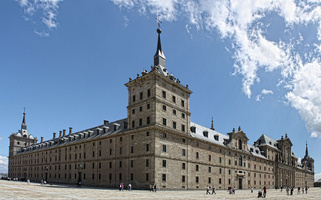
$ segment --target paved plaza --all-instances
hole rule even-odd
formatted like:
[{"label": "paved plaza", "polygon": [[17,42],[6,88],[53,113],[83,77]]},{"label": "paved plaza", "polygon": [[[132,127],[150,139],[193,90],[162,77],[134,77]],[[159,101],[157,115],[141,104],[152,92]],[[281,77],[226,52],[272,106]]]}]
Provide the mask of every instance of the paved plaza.
[{"label": "paved plaza", "polygon": [[[32,183],[29,185],[25,182],[21,182],[0,180],[0,199],[150,199],[154,200],[159,199],[182,199],[186,200],[191,199],[257,199],[257,194],[258,190],[256,190],[252,193],[248,190],[237,190],[235,195],[231,195],[225,190],[218,190],[216,195],[206,195],[206,190],[178,191],[161,191],[153,192],[141,190],[121,191],[110,189],[87,187],[78,187],[67,185],[49,185],[41,186],[40,183]],[[267,192],[267,199],[321,199],[321,188],[310,188],[307,194],[297,194],[296,188],[293,196],[287,196],[284,189],[282,193],[280,190],[269,189]]]}]

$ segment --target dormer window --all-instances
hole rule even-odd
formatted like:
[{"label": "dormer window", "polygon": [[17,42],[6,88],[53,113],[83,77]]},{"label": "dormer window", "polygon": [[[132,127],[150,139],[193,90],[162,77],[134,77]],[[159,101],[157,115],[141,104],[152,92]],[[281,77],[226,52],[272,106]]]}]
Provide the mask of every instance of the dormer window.
[{"label": "dormer window", "polygon": [[270,145],[272,145],[272,142],[269,142]]},{"label": "dormer window", "polygon": [[190,129],[192,133],[196,133],[196,127],[194,126],[193,125]]},{"label": "dormer window", "polygon": [[250,151],[253,152],[253,148],[250,148]]},{"label": "dormer window", "polygon": [[203,131],[203,135],[204,137],[208,137],[208,131]]},{"label": "dormer window", "polygon": [[258,150],[254,151],[258,154],[259,154],[259,151]]},{"label": "dormer window", "polygon": [[217,142],[219,139],[219,135],[214,135],[214,138]]}]

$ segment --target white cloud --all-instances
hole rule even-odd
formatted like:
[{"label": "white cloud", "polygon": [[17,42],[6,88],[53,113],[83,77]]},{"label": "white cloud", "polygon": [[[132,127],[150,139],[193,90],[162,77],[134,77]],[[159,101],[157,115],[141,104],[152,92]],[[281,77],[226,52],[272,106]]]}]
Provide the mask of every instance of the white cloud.
[{"label": "white cloud", "polygon": [[[48,30],[51,30],[57,28],[58,24],[56,17],[57,17],[57,11],[59,7],[59,3],[63,1],[64,0],[17,0],[19,4],[24,10],[24,18],[28,21],[30,21],[37,26],[37,29],[39,29],[41,23],[42,24],[47,28],[43,28],[44,30],[39,31],[35,31],[35,33],[39,35],[42,36],[49,35]],[[37,20],[38,18],[41,19],[40,24]]]},{"label": "white cloud", "polygon": [[320,179],[321,179],[321,173],[317,174],[315,174],[315,179],[314,180],[316,181]]},{"label": "white cloud", "polygon": [[4,156],[1,156],[0,154],[0,172],[3,173],[7,173],[8,171],[8,158]]},{"label": "white cloud", "polygon": [[262,93],[256,96],[256,101],[260,101],[264,99],[264,96],[262,95],[266,95],[273,94],[273,91],[272,90],[268,90],[264,89],[260,92]]},{"label": "white cloud", "polygon": [[126,27],[129,25],[129,20],[127,16],[123,16],[123,21],[124,19],[123,26]]},{"label": "white cloud", "polygon": [[[305,120],[307,129],[311,132],[311,137],[321,137],[321,102],[320,81],[321,61],[318,59],[321,55],[321,2],[316,0],[303,0],[299,1],[291,0],[245,0],[241,1],[237,0],[187,0],[183,1],[175,0],[158,1],[138,0],[112,0],[115,4],[122,8],[130,9],[137,8],[141,9],[140,14],[146,14],[158,15],[164,20],[172,21],[175,20],[189,20],[185,30],[189,33],[191,26],[195,26],[197,30],[203,29],[210,31],[217,30],[222,38],[231,43],[235,69],[234,74],[242,76],[242,90],[250,99],[253,94],[252,86],[260,82],[260,78],[257,72],[264,72],[268,73],[274,71],[280,72],[280,78],[276,87],[283,86],[288,91],[285,97],[294,108],[298,110],[303,120]],[[284,23],[284,27],[278,26],[277,32],[273,34],[276,38],[269,37],[275,29],[269,28],[274,22],[270,19],[275,19]],[[256,95],[256,100],[259,101],[264,97],[261,95],[274,94],[267,90]]]}]

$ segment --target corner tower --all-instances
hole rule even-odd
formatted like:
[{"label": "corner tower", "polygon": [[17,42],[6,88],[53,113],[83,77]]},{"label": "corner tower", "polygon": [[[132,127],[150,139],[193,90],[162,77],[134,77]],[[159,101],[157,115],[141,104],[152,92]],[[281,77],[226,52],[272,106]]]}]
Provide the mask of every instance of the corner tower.
[{"label": "corner tower", "polygon": [[149,126],[157,126],[172,130],[174,129],[182,133],[189,133],[190,119],[189,99],[192,92],[188,87],[188,85],[185,86],[181,85],[179,79],[175,78],[174,75],[168,73],[165,61],[166,59],[161,46],[161,30],[159,27],[157,30],[158,35],[157,48],[154,57],[154,66],[152,66],[150,71],[145,70],[138,74],[136,79],[129,79],[129,82],[125,84],[128,88],[128,104],[127,108],[128,116],[128,128],[131,130]]},{"label": "corner tower", "polygon": [[30,145],[37,143],[37,138],[34,138],[27,130],[26,118],[26,114],[24,111],[23,116],[23,118],[21,126],[21,130],[18,130],[18,132],[14,133],[11,134],[9,138],[10,139],[9,154],[9,158],[17,153],[17,150]]}]

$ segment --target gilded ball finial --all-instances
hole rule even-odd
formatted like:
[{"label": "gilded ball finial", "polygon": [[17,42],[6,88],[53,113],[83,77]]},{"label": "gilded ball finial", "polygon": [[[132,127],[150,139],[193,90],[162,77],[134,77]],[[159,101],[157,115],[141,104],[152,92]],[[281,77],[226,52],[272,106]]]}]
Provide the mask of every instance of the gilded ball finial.
[{"label": "gilded ball finial", "polygon": [[158,28],[157,31],[157,33],[161,34],[160,33],[162,32],[160,28]]}]

